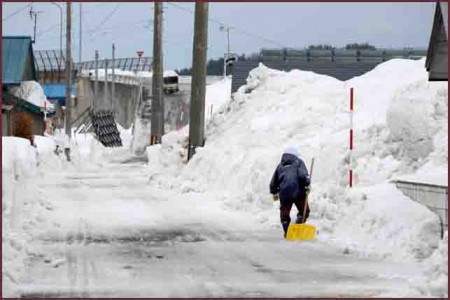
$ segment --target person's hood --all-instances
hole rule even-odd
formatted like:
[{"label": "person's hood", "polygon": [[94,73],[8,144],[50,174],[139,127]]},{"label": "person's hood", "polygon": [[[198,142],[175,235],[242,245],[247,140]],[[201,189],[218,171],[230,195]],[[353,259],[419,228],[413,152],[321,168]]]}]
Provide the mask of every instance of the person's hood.
[{"label": "person's hood", "polygon": [[282,155],[281,164],[284,165],[289,165],[293,163],[294,163],[294,161],[298,159],[298,154],[299,156],[297,149],[293,146],[289,146],[285,148]]},{"label": "person's hood", "polygon": [[295,155],[290,153],[283,153],[281,160],[281,164],[284,166],[285,165],[290,165],[294,163],[299,158]]}]

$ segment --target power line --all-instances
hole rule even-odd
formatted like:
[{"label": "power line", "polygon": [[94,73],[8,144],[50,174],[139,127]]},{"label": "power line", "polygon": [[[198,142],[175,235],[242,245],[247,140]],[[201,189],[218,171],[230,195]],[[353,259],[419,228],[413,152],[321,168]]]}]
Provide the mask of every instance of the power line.
[{"label": "power line", "polygon": [[130,23],[123,23],[108,27],[99,28],[87,30],[88,31],[83,31],[83,33],[90,33],[89,36],[90,36],[101,30],[107,30],[116,28],[121,27],[125,25],[131,25],[131,26],[139,24],[146,23],[150,21],[149,19],[144,19],[146,20],[142,20]]},{"label": "power line", "polygon": [[[131,26],[144,23],[151,22],[151,20],[147,19],[142,19],[135,22],[129,22],[116,24],[116,25],[108,27],[104,27],[96,29],[88,29],[81,32],[84,34],[88,34],[90,37],[94,35],[93,33],[99,32],[97,31],[104,30],[113,29],[119,27],[121,27],[127,25],[131,25]],[[59,38],[59,36],[53,36],[46,38],[48,40],[55,39]],[[63,37],[65,36],[64,34]]]},{"label": "power line", "polygon": [[59,22],[58,23],[54,23],[54,24],[50,26],[45,29],[43,29],[38,32],[37,37],[39,37],[48,32],[50,32],[54,30],[55,29],[60,28],[58,27],[62,24]]},{"label": "power line", "polygon": [[19,13],[28,7],[32,5],[32,3],[28,3],[30,4],[26,5],[23,7],[10,14],[1,20],[4,21],[5,21],[11,17]]},{"label": "power line", "polygon": [[[234,26],[227,25],[226,23],[214,18],[210,17],[208,17],[208,21],[209,20],[220,25],[225,25],[225,26],[236,30],[248,36],[251,36],[272,44],[277,44],[275,45],[282,47],[286,47],[283,44],[278,42],[254,33],[252,33]],[[168,4],[178,8],[185,11],[190,12],[191,14],[195,14],[192,10],[179,5],[172,2],[168,2]]]},{"label": "power line", "polygon": [[95,29],[93,29],[94,31],[97,30],[108,21],[119,8],[120,4],[117,4],[111,12],[98,24],[100,25],[97,25]]}]

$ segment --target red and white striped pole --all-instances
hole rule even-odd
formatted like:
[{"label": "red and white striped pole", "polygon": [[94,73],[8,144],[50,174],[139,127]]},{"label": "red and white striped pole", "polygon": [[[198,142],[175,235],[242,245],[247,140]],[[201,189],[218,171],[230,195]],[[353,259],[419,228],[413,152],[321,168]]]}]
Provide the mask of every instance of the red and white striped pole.
[{"label": "red and white striped pole", "polygon": [[353,166],[352,161],[353,141],[353,113],[354,101],[354,97],[353,88],[350,88],[350,146],[349,165],[350,166],[349,173],[349,183],[350,189],[353,185],[353,169],[352,171]]}]

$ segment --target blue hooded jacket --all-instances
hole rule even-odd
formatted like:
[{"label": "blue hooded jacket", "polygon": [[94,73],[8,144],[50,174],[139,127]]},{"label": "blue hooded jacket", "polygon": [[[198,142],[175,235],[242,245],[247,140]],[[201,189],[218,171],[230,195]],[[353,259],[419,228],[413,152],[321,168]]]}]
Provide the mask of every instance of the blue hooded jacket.
[{"label": "blue hooded jacket", "polygon": [[305,187],[310,185],[310,181],[308,172],[304,163],[301,159],[296,156],[296,151],[291,148],[287,148],[283,154],[281,160],[274,173],[270,185],[270,190],[271,194],[279,194],[280,200],[282,202],[298,200],[302,199],[306,197]]}]

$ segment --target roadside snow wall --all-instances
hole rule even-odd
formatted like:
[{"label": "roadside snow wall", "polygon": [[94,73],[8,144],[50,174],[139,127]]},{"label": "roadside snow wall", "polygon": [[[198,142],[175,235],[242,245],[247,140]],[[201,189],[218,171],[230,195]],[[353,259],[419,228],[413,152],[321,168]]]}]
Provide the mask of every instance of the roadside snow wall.
[{"label": "roadside snow wall", "polygon": [[[420,174],[426,168],[432,174],[434,169],[446,178],[447,160],[447,83],[428,82],[423,60],[418,61],[395,59],[382,64],[364,75],[345,82],[311,72],[296,70],[285,72],[269,69],[262,65],[251,71],[246,86],[241,87],[229,102],[213,114],[207,125],[205,147],[197,149],[197,153],[187,165],[182,164],[183,151],[182,144],[189,132],[169,133],[164,137],[162,145],[148,148],[149,164],[152,184],[179,189],[183,192],[218,192],[225,208],[247,211],[265,226],[278,226],[278,212],[273,208],[268,187],[269,182],[285,146],[292,145],[297,147],[308,168],[312,157],[316,157],[310,199],[312,214],[309,222],[316,225],[321,233],[317,238],[333,241],[343,247],[344,251],[367,255],[391,256],[400,259],[423,259],[431,255],[440,240],[439,220],[435,214],[405,196],[388,181],[399,176]],[[354,153],[355,188],[348,189],[349,151],[349,87],[355,88]]]}]

